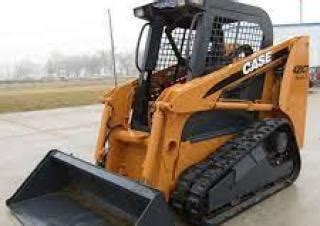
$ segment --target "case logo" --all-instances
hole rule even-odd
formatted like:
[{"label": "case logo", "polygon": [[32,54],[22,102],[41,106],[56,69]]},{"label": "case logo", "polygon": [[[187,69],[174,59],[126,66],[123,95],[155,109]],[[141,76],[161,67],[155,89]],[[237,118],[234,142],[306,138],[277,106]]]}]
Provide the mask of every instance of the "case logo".
[{"label": "case logo", "polygon": [[272,62],[272,52],[270,51],[266,53],[259,56],[251,61],[248,62],[244,64],[243,69],[243,74],[246,75],[247,75],[256,70]]}]

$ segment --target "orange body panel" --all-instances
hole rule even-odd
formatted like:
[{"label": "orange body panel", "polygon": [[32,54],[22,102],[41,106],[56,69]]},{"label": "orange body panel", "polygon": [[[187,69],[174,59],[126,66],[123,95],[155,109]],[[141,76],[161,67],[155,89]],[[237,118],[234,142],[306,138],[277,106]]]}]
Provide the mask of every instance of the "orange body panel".
[{"label": "orange body panel", "polygon": [[[130,129],[130,118],[132,107],[134,92],[138,82],[133,82],[114,89],[111,93],[105,96],[105,107],[97,144],[96,157],[97,162],[105,161],[105,146],[108,145],[108,156],[106,162],[106,169],[146,184],[163,191],[168,200],[170,193],[175,187],[178,177],[189,167],[197,163],[216,151],[222,145],[233,137],[233,135],[225,135],[199,142],[181,141],[181,135],[184,127],[190,116],[197,112],[215,110],[242,110],[259,112],[261,118],[270,117],[287,117],[291,122],[300,145],[303,143],[308,78],[306,70],[298,70],[301,66],[308,67],[308,37],[298,37],[261,51],[212,73],[185,83],[172,86],[164,90],[153,106],[155,110],[152,116],[152,123],[150,132],[141,132]],[[262,73],[266,74],[262,99],[251,102],[242,100],[229,100],[220,98],[224,91],[232,89],[247,80]],[[232,75],[242,70],[245,63],[257,57],[271,51],[274,56],[281,51],[288,51],[288,57],[280,57],[218,90],[207,96],[212,87]],[[276,69],[284,67],[283,76],[275,73]]]},{"label": "orange body panel", "polygon": [[309,41],[307,37],[297,40],[295,45],[293,45],[290,51],[290,55],[288,59],[287,66],[285,69],[280,91],[279,104],[280,108],[288,117],[292,121],[294,129],[296,133],[297,140],[299,145],[302,146],[304,141],[304,137],[307,103],[307,94],[309,86],[309,52],[305,50],[309,48]]}]

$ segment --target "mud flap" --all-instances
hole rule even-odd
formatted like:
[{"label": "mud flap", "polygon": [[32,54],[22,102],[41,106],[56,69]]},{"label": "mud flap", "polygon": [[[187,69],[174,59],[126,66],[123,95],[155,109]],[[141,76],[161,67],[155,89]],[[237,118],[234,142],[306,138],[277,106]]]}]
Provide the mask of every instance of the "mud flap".
[{"label": "mud flap", "polygon": [[7,205],[13,212],[23,225],[53,226],[70,225],[93,226],[97,225],[116,226],[147,226],[151,225],[156,226],[173,226],[174,222],[166,202],[161,192],[132,181],[120,176],[115,175],[88,163],[56,150],[49,152],[36,168],[11,198],[7,200]]}]

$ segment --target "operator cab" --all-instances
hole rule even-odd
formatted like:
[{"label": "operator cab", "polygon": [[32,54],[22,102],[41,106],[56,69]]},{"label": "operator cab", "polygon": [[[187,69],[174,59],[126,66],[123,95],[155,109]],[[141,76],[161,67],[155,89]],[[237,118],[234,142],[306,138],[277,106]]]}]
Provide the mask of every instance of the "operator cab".
[{"label": "operator cab", "polygon": [[[135,16],[148,21],[142,28],[139,38],[136,51],[136,65],[140,73],[139,86],[136,91],[135,100],[131,125],[134,130],[150,131],[151,106],[166,88],[178,83],[182,83],[213,72],[221,68],[272,44],[273,38],[271,21],[266,13],[258,8],[230,1],[214,0],[162,0],[134,9]],[[258,90],[235,90],[225,96],[234,98],[240,98],[251,99],[256,98],[260,91],[258,85]],[[143,47],[141,41],[146,30],[147,37]],[[144,54],[139,54],[142,48]],[[259,83],[263,84],[263,77]],[[246,85],[246,89],[251,86]]]}]

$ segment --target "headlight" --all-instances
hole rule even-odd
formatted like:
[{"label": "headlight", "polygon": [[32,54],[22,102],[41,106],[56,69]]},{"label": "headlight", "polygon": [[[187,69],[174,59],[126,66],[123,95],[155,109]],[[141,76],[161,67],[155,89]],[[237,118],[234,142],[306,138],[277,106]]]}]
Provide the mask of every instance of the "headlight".
[{"label": "headlight", "polygon": [[186,4],[186,0],[177,0],[177,6],[185,6]]},{"label": "headlight", "polygon": [[182,7],[182,6],[191,5],[203,6],[204,4],[204,0],[176,0],[177,2],[177,6]]},{"label": "headlight", "polygon": [[134,9],[134,13],[135,17],[141,18],[145,16],[145,12],[143,7],[139,7],[139,8]]},{"label": "headlight", "polygon": [[204,4],[204,0],[189,0],[189,3],[192,4],[199,5],[203,6]]}]

